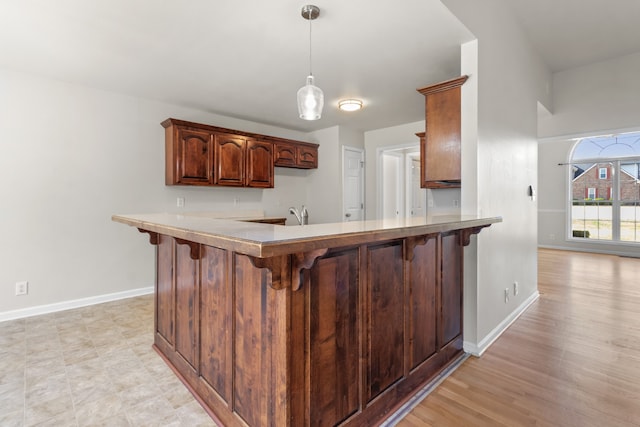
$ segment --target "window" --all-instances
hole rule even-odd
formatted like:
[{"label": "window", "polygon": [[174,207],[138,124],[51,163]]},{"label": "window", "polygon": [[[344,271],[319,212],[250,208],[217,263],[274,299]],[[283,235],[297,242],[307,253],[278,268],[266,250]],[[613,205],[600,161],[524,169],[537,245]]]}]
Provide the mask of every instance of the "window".
[{"label": "window", "polygon": [[574,146],[570,161],[571,166],[569,222],[571,226],[570,237],[577,239],[584,239],[640,243],[640,132],[608,136],[593,137],[580,139]]},{"label": "window", "polygon": [[599,168],[599,179],[606,179],[608,178],[607,174],[607,170],[609,170],[605,167],[601,168]]}]

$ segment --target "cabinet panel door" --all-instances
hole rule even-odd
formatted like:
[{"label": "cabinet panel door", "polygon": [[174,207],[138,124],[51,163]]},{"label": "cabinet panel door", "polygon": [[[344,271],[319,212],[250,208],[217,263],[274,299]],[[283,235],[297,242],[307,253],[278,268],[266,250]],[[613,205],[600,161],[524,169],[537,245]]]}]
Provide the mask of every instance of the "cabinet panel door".
[{"label": "cabinet panel door", "polygon": [[404,323],[405,315],[403,246],[402,241],[369,247],[367,261],[367,274],[368,278],[367,291],[368,308],[367,313],[368,324],[367,329],[369,340],[367,347],[367,402],[373,399],[402,377],[404,373],[404,340],[405,332]]},{"label": "cabinet panel door", "polygon": [[195,369],[198,365],[197,357],[198,353],[197,348],[199,347],[197,326],[199,323],[199,306],[197,300],[199,281],[199,262],[191,258],[191,246],[182,244],[176,244],[175,254],[176,253],[175,275],[176,279],[176,314],[175,337],[175,350]]},{"label": "cabinet panel door", "polygon": [[214,182],[216,185],[231,186],[244,186],[245,174],[245,150],[246,142],[245,138],[236,135],[228,134],[215,134],[215,167]]},{"label": "cabinet panel door", "polygon": [[176,180],[176,184],[202,184],[204,185],[213,183],[213,165],[212,134],[206,131],[196,130],[182,127],[176,128],[176,142],[177,146],[176,165],[177,169]]},{"label": "cabinet panel door", "polygon": [[462,306],[463,302],[462,287],[462,246],[458,243],[458,233],[447,234],[442,235],[441,245],[442,249],[441,308],[442,329],[441,346],[442,347],[462,333]]},{"label": "cabinet panel door", "polygon": [[437,237],[429,237],[424,244],[418,245],[413,249],[413,257],[409,265],[410,307],[410,314],[409,337],[411,361],[411,369],[415,368],[436,352],[437,322],[437,283],[439,270],[437,260]]},{"label": "cabinet panel door", "polygon": [[220,396],[227,403],[231,402],[232,370],[232,345],[230,332],[232,328],[232,293],[230,267],[232,263],[230,256],[226,250],[209,246],[201,245],[200,326],[200,373],[202,377]]},{"label": "cabinet panel door", "polygon": [[156,279],[156,301],[155,305],[156,323],[156,331],[171,345],[175,344],[174,326],[175,314],[174,310],[175,304],[174,269],[174,239],[168,236],[158,235],[157,256],[156,264],[157,268]]},{"label": "cabinet panel door", "polygon": [[302,168],[318,168],[318,149],[316,148],[305,146],[297,146],[297,165]]},{"label": "cabinet panel door", "polygon": [[358,270],[358,249],[351,249],[319,259],[311,271],[310,287],[308,285],[310,320],[309,330],[310,342],[309,361],[310,377],[310,388],[309,417],[311,426],[335,426],[359,409],[359,343],[358,289],[359,285]]},{"label": "cabinet panel door", "polygon": [[271,143],[249,139],[247,142],[247,150],[246,154],[247,158],[246,175],[246,185],[250,187],[273,188],[274,174],[273,144]]},{"label": "cabinet panel door", "polygon": [[461,139],[460,98],[461,91],[459,87],[448,90],[431,94],[426,97],[426,126],[425,149],[425,181],[461,181],[461,165],[460,161]]},{"label": "cabinet panel door", "polygon": [[274,144],[274,165],[281,167],[296,167],[296,147],[294,144],[279,142]]}]

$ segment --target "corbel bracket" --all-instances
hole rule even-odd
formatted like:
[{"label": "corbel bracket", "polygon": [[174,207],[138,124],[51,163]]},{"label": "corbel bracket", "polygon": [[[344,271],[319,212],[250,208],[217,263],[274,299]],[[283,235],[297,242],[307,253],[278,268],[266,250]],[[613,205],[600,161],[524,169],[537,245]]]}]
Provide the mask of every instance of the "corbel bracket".
[{"label": "corbel bracket", "polygon": [[425,245],[429,239],[434,238],[438,235],[430,234],[429,235],[413,236],[407,237],[405,240],[406,244],[405,261],[412,261],[414,257],[414,250],[416,246],[421,245]]},{"label": "corbel bracket", "polygon": [[271,274],[271,287],[277,291],[286,287],[290,277],[289,275],[290,267],[290,258],[287,254],[278,256],[267,258],[260,258],[249,256],[248,257],[254,267],[259,268],[265,268],[269,270]]},{"label": "corbel bracket", "polygon": [[292,267],[292,290],[296,291],[300,289],[302,285],[302,269],[310,269],[315,263],[318,258],[326,254],[329,248],[327,248],[301,253],[293,254]]},{"label": "corbel bracket", "polygon": [[152,245],[158,245],[159,241],[159,235],[157,232],[153,232],[148,230],[143,230],[145,229],[138,228],[138,231],[142,233],[148,233],[149,235],[149,240]]},{"label": "corbel bracket", "polygon": [[190,241],[177,238],[175,238],[176,243],[182,245],[188,245],[190,249],[190,258],[193,260],[199,260],[200,258],[200,244],[195,242]]},{"label": "corbel bracket", "polygon": [[467,246],[471,243],[470,242],[471,235],[476,234],[478,234],[481,230],[482,229],[486,227],[489,227],[489,225],[485,225],[481,226],[475,227],[462,229],[458,235],[459,240],[459,244],[463,246]]}]

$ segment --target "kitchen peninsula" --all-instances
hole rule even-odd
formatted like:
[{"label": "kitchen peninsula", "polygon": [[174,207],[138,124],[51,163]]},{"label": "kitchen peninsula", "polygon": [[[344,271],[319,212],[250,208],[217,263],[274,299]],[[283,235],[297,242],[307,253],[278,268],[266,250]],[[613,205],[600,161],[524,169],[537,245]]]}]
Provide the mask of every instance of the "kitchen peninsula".
[{"label": "kitchen peninsula", "polygon": [[112,219],[149,234],[151,243],[156,245],[155,347],[210,414],[225,426],[371,426],[381,421],[462,355],[462,281],[463,249],[480,229],[501,221],[500,217],[447,216],[398,220],[379,220],[299,226],[286,226],[171,214],[145,214],[137,215],[114,215]]}]

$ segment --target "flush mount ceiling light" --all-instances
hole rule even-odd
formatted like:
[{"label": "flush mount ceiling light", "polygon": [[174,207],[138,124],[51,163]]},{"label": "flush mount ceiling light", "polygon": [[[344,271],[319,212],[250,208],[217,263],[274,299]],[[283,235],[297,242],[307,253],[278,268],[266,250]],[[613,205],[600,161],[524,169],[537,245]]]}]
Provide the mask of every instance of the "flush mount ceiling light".
[{"label": "flush mount ceiling light", "polygon": [[322,111],[324,103],[324,96],[322,90],[313,84],[315,79],[312,74],[311,49],[311,21],[316,19],[320,13],[320,9],[314,5],[304,5],[301,11],[302,18],[309,20],[309,75],[307,76],[306,85],[299,89],[297,93],[297,98],[299,117],[305,120],[317,120],[321,118]]},{"label": "flush mount ceiling light", "polygon": [[338,106],[340,110],[350,112],[359,110],[363,107],[363,103],[361,100],[355,99],[347,99],[339,101]]}]

